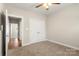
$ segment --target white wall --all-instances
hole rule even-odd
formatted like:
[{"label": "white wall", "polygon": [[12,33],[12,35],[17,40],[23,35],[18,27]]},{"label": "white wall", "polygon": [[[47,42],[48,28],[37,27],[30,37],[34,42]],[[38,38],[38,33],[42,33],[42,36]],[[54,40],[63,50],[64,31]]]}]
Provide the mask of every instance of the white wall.
[{"label": "white wall", "polygon": [[[22,16],[23,18],[23,28],[22,26],[23,30],[23,37],[22,42],[23,40],[23,45],[25,45],[29,43],[39,41],[47,39],[45,37],[46,33],[45,32],[45,16],[41,14],[39,14],[35,12],[28,10],[24,10],[17,7],[11,6],[6,5],[5,8],[6,9],[8,10],[8,14],[14,14],[12,15]],[[42,33],[40,34],[41,35],[39,40],[39,38],[37,39],[36,40],[37,36],[31,34],[33,34],[37,33],[37,31],[38,31]],[[36,24],[36,28],[32,25],[35,23],[36,23],[35,26]],[[34,22],[34,21],[35,21],[36,22]],[[32,24],[31,25],[31,23],[32,23]],[[39,25],[40,26],[38,26],[38,25]],[[32,28],[32,26],[33,26],[33,27]],[[38,28],[39,27],[39,30]],[[34,29],[35,29],[35,30],[34,31]],[[31,30],[32,30],[32,31],[31,32]],[[37,35],[38,34],[36,34],[36,35]]]},{"label": "white wall", "polygon": [[65,44],[66,45],[68,45],[79,49],[79,4],[73,4],[66,6],[62,8],[62,9],[58,11],[54,14],[52,12],[51,16],[48,17],[47,24],[47,31],[48,35],[46,36],[48,36],[48,40],[53,41],[54,41]]}]

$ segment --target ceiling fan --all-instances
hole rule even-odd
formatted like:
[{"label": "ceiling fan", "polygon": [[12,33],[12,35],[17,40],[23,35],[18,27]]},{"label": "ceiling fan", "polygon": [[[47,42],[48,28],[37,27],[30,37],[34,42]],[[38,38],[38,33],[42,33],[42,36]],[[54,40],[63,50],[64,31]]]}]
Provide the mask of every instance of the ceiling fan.
[{"label": "ceiling fan", "polygon": [[59,5],[61,3],[41,3],[36,6],[34,7],[37,8],[44,7],[47,11],[49,8],[49,6],[53,5],[51,4],[55,4]]}]

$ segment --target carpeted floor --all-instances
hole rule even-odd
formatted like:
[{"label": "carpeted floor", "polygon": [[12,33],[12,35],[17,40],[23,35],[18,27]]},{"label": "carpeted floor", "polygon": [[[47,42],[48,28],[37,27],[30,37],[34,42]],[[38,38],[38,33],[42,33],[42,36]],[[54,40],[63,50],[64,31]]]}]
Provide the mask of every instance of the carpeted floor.
[{"label": "carpeted floor", "polygon": [[28,45],[24,47],[22,47],[15,49],[8,50],[8,56],[79,56],[79,51],[74,49],[70,48],[60,45],[47,41],[43,41],[41,42],[36,43],[29,45]]}]

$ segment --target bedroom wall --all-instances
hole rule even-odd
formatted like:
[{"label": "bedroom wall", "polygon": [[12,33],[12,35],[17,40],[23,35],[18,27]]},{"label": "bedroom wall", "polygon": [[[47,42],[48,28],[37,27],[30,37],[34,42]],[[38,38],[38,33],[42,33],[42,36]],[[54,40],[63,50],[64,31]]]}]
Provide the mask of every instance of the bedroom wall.
[{"label": "bedroom wall", "polygon": [[64,7],[60,10],[56,11],[53,15],[53,13],[48,17],[47,24],[47,32],[48,40],[59,43],[72,47],[77,48],[75,49],[79,49],[79,4],[71,4],[69,5]]},{"label": "bedroom wall", "polygon": [[[17,15],[18,16],[22,16],[23,18],[23,28],[22,26],[23,30],[23,36],[22,43],[23,41],[23,46],[27,44],[37,42],[42,41],[46,39],[45,25],[45,16],[41,14],[28,10],[26,10],[16,7],[12,6],[8,5],[10,6],[6,5],[5,8],[6,9],[8,10],[8,14]],[[37,32],[41,32],[40,33],[41,36],[38,38],[36,37],[38,35]],[[34,24],[38,27],[34,27],[33,25]],[[38,28],[39,26],[39,30]],[[34,21],[36,22],[33,22]],[[43,23],[40,23],[41,22]],[[31,25],[31,23],[32,23],[32,24]],[[32,28],[32,26],[33,26],[33,27]],[[35,35],[36,35],[36,36],[35,36]]]}]

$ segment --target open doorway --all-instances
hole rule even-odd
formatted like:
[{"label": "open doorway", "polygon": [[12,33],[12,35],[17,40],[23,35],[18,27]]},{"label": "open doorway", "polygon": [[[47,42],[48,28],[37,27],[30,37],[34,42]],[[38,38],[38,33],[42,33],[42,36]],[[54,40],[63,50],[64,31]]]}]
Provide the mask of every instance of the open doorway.
[{"label": "open doorway", "polygon": [[21,31],[20,29],[21,27],[21,20],[23,19],[19,18],[10,16],[8,16],[9,22],[9,38],[8,45],[8,49],[12,49],[17,48],[22,46]]}]

